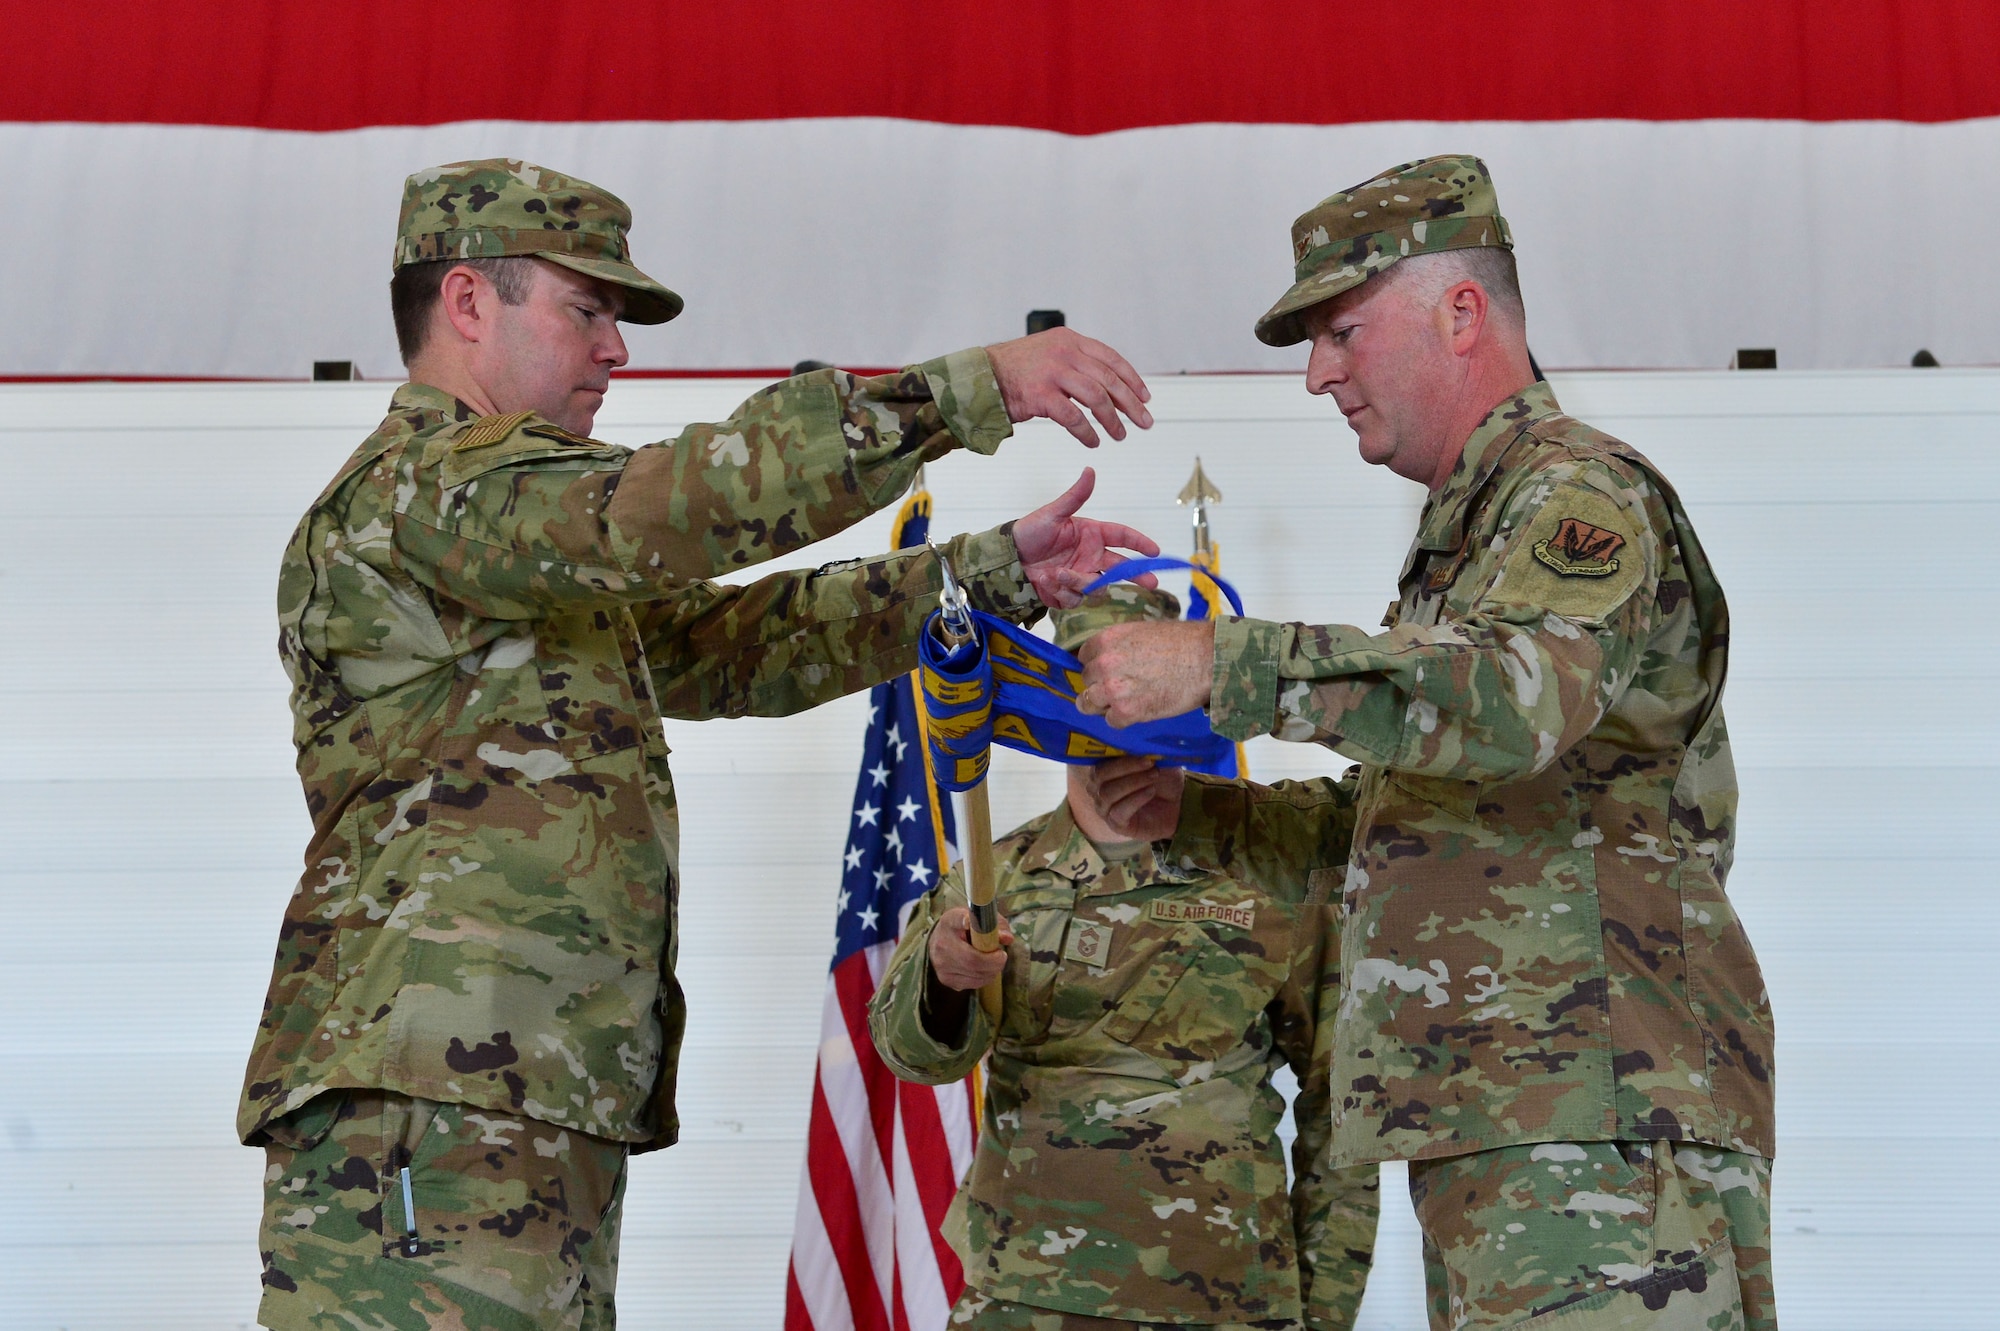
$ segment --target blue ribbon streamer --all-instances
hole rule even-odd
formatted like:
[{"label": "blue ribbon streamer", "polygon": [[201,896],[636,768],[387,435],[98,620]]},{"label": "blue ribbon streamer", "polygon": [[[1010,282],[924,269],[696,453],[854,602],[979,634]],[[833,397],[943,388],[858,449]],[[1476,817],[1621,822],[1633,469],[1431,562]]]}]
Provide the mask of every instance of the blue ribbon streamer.
[{"label": "blue ribbon streamer", "polygon": [[1170,556],[1156,556],[1126,560],[1105,571],[1082,591],[1085,596],[1115,582],[1131,580],[1141,574],[1180,570],[1197,572],[1214,583],[1227,599],[1234,614],[1240,617],[1244,614],[1241,598],[1231,584],[1217,575],[1189,561]]},{"label": "blue ribbon streamer", "polygon": [[[1090,765],[1121,756],[1152,756],[1166,765],[1209,774],[1234,775],[1236,768],[1236,745],[1212,731],[1205,710],[1195,709],[1178,716],[1121,728],[1078,710],[1075,699],[1082,685],[1082,663],[1070,653],[985,612],[972,611],[975,638],[954,648],[944,646],[940,611],[930,615],[919,643],[919,671],[937,781],[945,789],[966,790],[985,779],[991,746],[997,744],[1071,765]],[[1126,561],[1102,574],[1085,592],[1143,573],[1193,567],[1184,561],[1165,557]],[[1214,579],[1239,615],[1242,602],[1228,583]]]}]

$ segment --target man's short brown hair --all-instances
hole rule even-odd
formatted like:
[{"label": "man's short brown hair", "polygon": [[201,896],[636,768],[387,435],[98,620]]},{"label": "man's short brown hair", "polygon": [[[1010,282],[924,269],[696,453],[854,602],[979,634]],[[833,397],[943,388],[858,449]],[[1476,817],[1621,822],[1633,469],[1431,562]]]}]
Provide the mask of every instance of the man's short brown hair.
[{"label": "man's short brown hair", "polygon": [[439,306],[442,279],[452,269],[463,265],[489,280],[504,304],[518,306],[525,302],[533,280],[533,257],[511,256],[431,260],[402,265],[394,271],[391,283],[391,309],[402,362],[407,366],[424,348],[433,311]]}]

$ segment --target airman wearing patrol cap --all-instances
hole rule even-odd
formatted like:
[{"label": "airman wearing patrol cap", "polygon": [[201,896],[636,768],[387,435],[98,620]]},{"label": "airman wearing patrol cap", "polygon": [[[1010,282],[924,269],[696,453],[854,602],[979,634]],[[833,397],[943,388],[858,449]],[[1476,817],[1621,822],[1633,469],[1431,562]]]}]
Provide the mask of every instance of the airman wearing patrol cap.
[{"label": "airman wearing patrol cap", "polygon": [[1404,164],[1325,199],[1293,224],[1291,285],[1255,327],[1267,344],[1311,343],[1307,389],[1334,398],[1368,459],[1427,486],[1429,494],[1384,630],[1250,620],[1111,627],[1086,646],[1082,706],[1123,725],[1206,705],[1218,733],[1321,743],[1361,764],[1327,791],[1354,838],[1345,856],[1341,1017],[1333,1057],[1332,1159],[1344,1166],[1407,1158],[1438,1328],[1535,1324],[1558,1308],[1562,1327],[1775,1326],[1769,1258],[1769,1163],[1773,1150],[1773,1021],[1755,955],[1723,887],[1733,856],[1737,789],[1721,705],[1730,630],[1724,594],[1678,495],[1637,450],[1566,415],[1531,368],[1509,230],[1483,161],[1453,155]]},{"label": "airman wearing patrol cap", "polygon": [[616,285],[625,291],[624,322],[657,325],[675,318],[685,306],[681,297],[638,269],[632,262],[628,238],[632,223],[631,211],[620,198],[589,183],[526,162],[490,160],[443,166],[416,173],[406,179],[395,250],[394,267],[437,261],[526,256],[541,258],[575,272]]},{"label": "airman wearing patrol cap", "polygon": [[1300,216],[1291,228],[1296,281],[1255,326],[1257,338],[1271,346],[1293,345],[1309,336],[1297,315],[1352,289],[1406,257],[1488,247],[1512,251],[1513,243],[1484,162],[1474,156],[1432,158],[1400,167],[1375,180],[1331,196]]},{"label": "airman wearing patrol cap", "polygon": [[[240,1137],[267,1150],[262,1322],[272,1328],[610,1329],[626,1156],[675,1142],[674,1090],[685,1008],[675,977],[678,825],[661,719],[792,713],[907,671],[941,578],[927,551],[724,586],[706,580],[829,536],[903,494],[921,464],[961,447],[991,454],[1020,419],[1049,414],[1094,441],[1085,412],[1122,438],[1120,413],[1145,426],[1144,384],[1112,349],[1063,330],[866,377],[827,368],[756,393],[730,418],[636,450],[591,438],[592,419],[626,351],[617,324],[672,319],[682,299],[633,264],[626,205],[589,183],[518,160],[485,160],[429,169],[409,178],[396,241],[392,301],[411,379],[298,525],[279,570],[280,651],[291,681],[298,765],[314,827],[303,876],[289,904],[239,1106]],[[1065,602],[1122,547],[1157,552],[1130,528],[1073,516],[1090,489],[1088,474],[1062,498],[1013,525],[949,541],[946,552],[975,606],[1020,621]]]},{"label": "airman wearing patrol cap", "polygon": [[[1196,1325],[1216,1331],[1339,1331],[1352,1325],[1369,1271],[1378,1196],[1375,1167],[1331,1168],[1324,1154],[1340,947],[1338,869],[1349,838],[1324,794],[1184,775],[1140,757],[1067,768],[1067,801],[996,842],[998,905],[1007,922],[1000,954],[973,950],[959,868],[917,904],[870,1008],[871,1033],[882,1056],[903,1078],[935,1084],[960,1079],[987,1055],[986,1095],[975,1159],[944,1226],[961,1257],[968,1287],[951,1316],[952,1331],[1054,1331]],[[1070,651],[1117,623],[1175,621],[1180,607],[1167,592],[1119,583],[1052,617],[1056,643]],[[1292,1185],[1274,1129],[1286,1106],[1271,1079],[1287,1065],[1298,1079]],[[1005,997],[998,1030],[967,996],[999,972]],[[1200,868],[1177,852],[1181,836],[1208,858]]]}]

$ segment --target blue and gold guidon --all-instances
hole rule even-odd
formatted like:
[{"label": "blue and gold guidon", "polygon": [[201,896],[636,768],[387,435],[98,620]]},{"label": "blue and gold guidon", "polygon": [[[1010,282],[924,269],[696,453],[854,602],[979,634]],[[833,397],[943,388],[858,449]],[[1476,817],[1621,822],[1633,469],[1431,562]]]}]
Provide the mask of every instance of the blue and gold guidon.
[{"label": "blue and gold guidon", "polygon": [[[1235,745],[1214,733],[1203,710],[1123,728],[1077,710],[1076,699],[1083,682],[1083,664],[1072,654],[1003,620],[973,610],[974,640],[952,647],[945,646],[940,612],[932,613],[919,642],[919,670],[929,738],[938,784],[951,790],[967,790],[985,778],[992,744],[998,744],[1067,764],[1084,765],[1128,755],[1153,756],[1166,765],[1215,775],[1235,770]],[[1130,560],[1102,576],[1090,590],[1138,573],[1187,566],[1177,559]],[[1216,579],[1225,596],[1238,604],[1233,588]]]}]

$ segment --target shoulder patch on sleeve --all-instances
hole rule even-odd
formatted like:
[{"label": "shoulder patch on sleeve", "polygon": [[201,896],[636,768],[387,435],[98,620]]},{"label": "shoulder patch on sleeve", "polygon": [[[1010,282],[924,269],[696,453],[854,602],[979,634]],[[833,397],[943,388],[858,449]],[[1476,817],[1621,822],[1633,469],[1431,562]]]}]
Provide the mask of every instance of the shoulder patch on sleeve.
[{"label": "shoulder patch on sleeve", "polygon": [[1554,536],[1538,540],[1532,547],[1533,556],[1563,576],[1600,577],[1615,574],[1621,566],[1616,552],[1626,543],[1626,538],[1614,531],[1595,526],[1576,517],[1562,517],[1558,522]]},{"label": "shoulder patch on sleeve", "polygon": [[514,413],[484,416],[472,422],[459,433],[452,446],[452,451],[461,452],[489,446],[500,441],[516,430],[534,414],[530,410]]},{"label": "shoulder patch on sleeve", "polygon": [[1609,497],[1587,485],[1562,484],[1543,503],[1516,539],[1489,597],[1503,603],[1534,606],[1568,618],[1588,622],[1603,622],[1631,596],[1646,577],[1645,561],[1633,516]]}]

